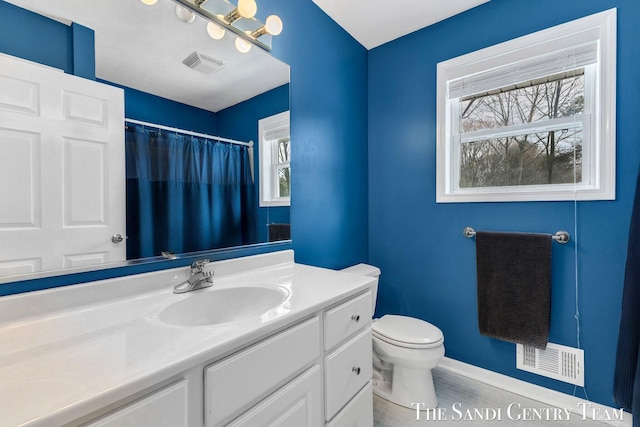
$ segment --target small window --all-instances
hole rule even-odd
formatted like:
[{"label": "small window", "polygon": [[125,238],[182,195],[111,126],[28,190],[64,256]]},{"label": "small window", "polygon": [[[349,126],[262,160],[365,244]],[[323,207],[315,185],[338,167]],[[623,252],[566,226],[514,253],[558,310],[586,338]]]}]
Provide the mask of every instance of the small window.
[{"label": "small window", "polygon": [[291,173],[290,158],[291,141],[290,136],[289,111],[259,120],[259,140],[260,176],[260,206],[264,207],[271,206],[290,206]]},{"label": "small window", "polygon": [[277,153],[274,160],[273,167],[274,168],[273,175],[277,178],[276,193],[276,198],[290,198],[290,137],[284,137],[273,141],[272,142],[274,146],[272,150]]},{"label": "small window", "polygon": [[615,8],[438,64],[437,202],[564,200],[607,200],[615,199]]}]

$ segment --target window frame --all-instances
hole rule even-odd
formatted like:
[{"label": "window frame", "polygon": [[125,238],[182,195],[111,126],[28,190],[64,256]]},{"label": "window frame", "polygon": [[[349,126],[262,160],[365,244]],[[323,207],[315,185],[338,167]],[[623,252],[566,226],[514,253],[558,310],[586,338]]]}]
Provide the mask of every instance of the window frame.
[{"label": "window frame", "polygon": [[[616,90],[616,9],[614,8],[445,61],[437,64],[437,86],[436,185],[436,203],[461,202],[540,201],[571,200],[615,200]],[[501,68],[505,69],[520,61],[554,53],[559,55],[573,42],[598,42],[597,63],[585,66],[585,110],[588,114],[579,116],[583,126],[583,160],[588,168],[586,180],[582,183],[460,188],[460,147],[462,142],[457,134],[460,122],[454,119],[462,95],[450,98],[450,83],[458,79]],[[483,133],[490,135],[490,131],[479,131],[479,136]]]},{"label": "window frame", "polygon": [[[278,151],[278,142],[283,138],[264,138],[271,132],[278,132],[279,129],[286,129],[290,136],[290,112],[287,111],[258,120],[260,177],[259,182],[259,207],[291,206],[290,196],[284,197],[278,197],[279,188],[278,169],[284,165],[278,162],[277,149]],[[290,170],[290,160],[288,166]]]},{"label": "window frame", "polygon": [[289,176],[290,174],[290,152],[288,161],[279,162],[280,144],[284,140],[289,143],[289,152],[290,150],[290,136],[271,140],[272,160],[272,171],[271,173],[273,178],[271,190],[277,200],[289,198],[291,196],[280,196],[280,175],[279,171],[282,169],[289,169]]}]

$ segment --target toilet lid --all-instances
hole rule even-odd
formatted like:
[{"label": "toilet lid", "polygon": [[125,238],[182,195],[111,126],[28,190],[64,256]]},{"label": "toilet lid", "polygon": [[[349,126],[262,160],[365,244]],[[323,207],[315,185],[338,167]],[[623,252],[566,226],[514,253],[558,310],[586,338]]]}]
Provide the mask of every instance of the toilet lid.
[{"label": "toilet lid", "polygon": [[385,315],[372,323],[372,330],[374,334],[384,338],[401,343],[430,346],[442,342],[444,338],[441,330],[435,326],[422,320],[406,316],[392,315]]}]

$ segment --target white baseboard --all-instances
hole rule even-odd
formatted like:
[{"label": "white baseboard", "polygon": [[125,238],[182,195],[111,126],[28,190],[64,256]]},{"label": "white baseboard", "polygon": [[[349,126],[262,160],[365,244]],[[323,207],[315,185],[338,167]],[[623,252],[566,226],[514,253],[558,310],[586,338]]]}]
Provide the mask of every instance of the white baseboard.
[{"label": "white baseboard", "polygon": [[622,420],[610,419],[605,418],[614,418],[614,413],[619,419],[620,410],[583,399],[520,380],[446,357],[439,363],[438,368],[461,375],[537,401],[552,406],[569,409],[581,416],[586,415],[590,419],[594,414],[599,414],[596,420],[618,427],[632,427],[632,415],[627,412],[622,412]]}]

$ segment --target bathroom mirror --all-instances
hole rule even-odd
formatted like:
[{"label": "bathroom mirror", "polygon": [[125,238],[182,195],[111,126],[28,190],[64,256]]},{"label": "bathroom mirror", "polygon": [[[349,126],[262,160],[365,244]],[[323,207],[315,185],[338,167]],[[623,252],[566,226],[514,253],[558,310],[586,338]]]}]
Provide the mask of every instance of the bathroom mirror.
[{"label": "bathroom mirror", "polygon": [[[278,105],[265,105],[251,109],[252,113],[228,126],[217,118],[216,132],[205,129],[173,122],[174,115],[166,111],[162,114],[167,120],[153,120],[157,124],[244,141],[252,140],[254,144],[253,162],[258,168],[258,122],[260,118],[288,110],[289,96],[288,92],[289,66],[256,46],[246,53],[236,51],[233,35],[228,34],[220,40],[213,40],[206,32],[206,22],[202,17],[186,18],[176,11],[177,4],[170,0],[158,0],[156,4],[149,6],[138,0],[60,0],[44,2],[40,0],[2,0],[68,25],[73,22],[93,30],[95,34],[96,80],[191,106],[225,119],[229,116],[232,108],[254,99],[271,100],[274,96],[263,96],[277,91]],[[256,199],[257,219],[257,239],[247,244],[269,244],[268,223],[289,223],[289,208],[260,208]],[[13,273],[9,276],[0,277],[0,284],[37,277],[106,268],[142,262],[162,262],[162,258],[155,257],[147,259],[129,260],[56,271]],[[201,58],[218,60],[224,63],[223,70],[207,75],[187,69],[183,61],[194,52],[198,52]],[[150,122],[146,117],[131,117],[125,89],[125,117]],[[257,198],[259,174],[255,172]],[[169,255],[180,257],[180,253]]]}]

